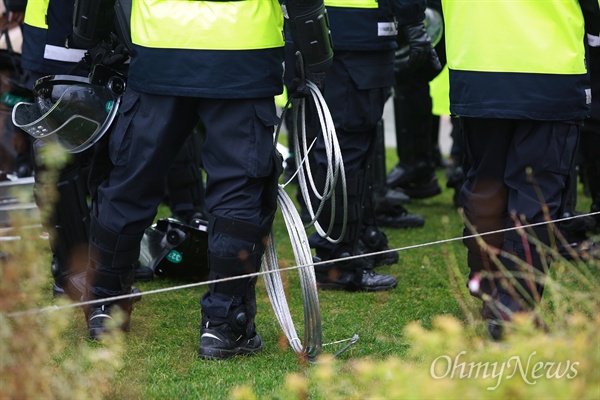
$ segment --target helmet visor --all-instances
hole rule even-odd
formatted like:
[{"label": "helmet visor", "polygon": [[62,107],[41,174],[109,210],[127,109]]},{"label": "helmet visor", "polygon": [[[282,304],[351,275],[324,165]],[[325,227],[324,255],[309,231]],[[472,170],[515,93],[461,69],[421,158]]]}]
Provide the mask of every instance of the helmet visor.
[{"label": "helmet visor", "polygon": [[444,28],[443,23],[443,18],[439,11],[435,9],[427,7],[425,13],[426,18],[424,22],[425,27],[428,35],[434,47],[440,42],[442,37]]},{"label": "helmet visor", "polygon": [[116,95],[109,87],[96,85],[72,80],[68,81],[54,80],[51,85],[36,85],[34,91],[35,99],[34,103],[28,103],[22,102],[15,105],[12,116],[14,124],[36,138],[48,143],[57,143],[70,153],[77,153],[85,150],[94,144],[109,128],[116,115],[120,101],[120,96]]}]

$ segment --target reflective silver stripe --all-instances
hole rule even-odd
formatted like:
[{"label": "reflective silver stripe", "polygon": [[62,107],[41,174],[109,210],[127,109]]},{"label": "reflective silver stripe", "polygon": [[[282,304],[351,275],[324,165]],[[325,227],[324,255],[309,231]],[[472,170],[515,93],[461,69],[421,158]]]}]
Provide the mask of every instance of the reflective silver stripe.
[{"label": "reflective silver stripe", "polygon": [[90,319],[90,321],[95,319],[98,318],[107,318],[112,320],[113,318],[108,314],[99,314],[92,316]]},{"label": "reflective silver stripe", "polygon": [[204,337],[215,339],[222,342],[223,340],[215,335],[210,333],[206,333],[202,334],[201,338],[205,338]]},{"label": "reflective silver stripe", "polygon": [[45,59],[61,61],[68,62],[79,62],[84,56],[87,50],[81,49],[73,49],[51,45],[46,44],[44,52],[44,57]]},{"label": "reflective silver stripe", "polygon": [[396,36],[398,33],[395,22],[378,22],[378,36]]}]

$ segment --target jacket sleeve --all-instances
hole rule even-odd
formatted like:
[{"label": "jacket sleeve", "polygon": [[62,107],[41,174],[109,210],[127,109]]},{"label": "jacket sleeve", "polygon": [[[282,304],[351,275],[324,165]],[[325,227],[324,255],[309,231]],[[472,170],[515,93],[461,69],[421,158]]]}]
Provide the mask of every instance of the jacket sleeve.
[{"label": "jacket sleeve", "polygon": [[24,12],[27,4],[27,0],[5,0],[4,3],[5,1],[6,10],[10,12]]},{"label": "jacket sleeve", "polygon": [[586,33],[595,36],[600,36],[600,0],[579,0],[580,5],[584,16],[585,21]]}]

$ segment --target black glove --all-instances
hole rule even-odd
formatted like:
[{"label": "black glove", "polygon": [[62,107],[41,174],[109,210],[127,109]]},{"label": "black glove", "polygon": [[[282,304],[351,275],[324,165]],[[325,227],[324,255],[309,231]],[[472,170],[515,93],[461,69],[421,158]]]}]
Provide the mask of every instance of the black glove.
[{"label": "black glove", "polygon": [[[408,75],[422,69],[429,79],[434,77],[441,71],[442,67],[437,55],[432,45],[423,23],[404,26],[403,31],[405,40],[408,45],[408,53],[397,52],[397,56],[395,62],[395,73],[401,75]],[[400,42],[399,44],[402,50],[402,45]]]},{"label": "black glove", "polygon": [[301,67],[302,58],[300,56],[297,60],[295,68],[295,76],[288,90],[288,95],[292,98],[305,98],[311,96],[310,90],[307,86],[307,81],[313,82],[322,93],[324,89],[325,79],[325,72],[312,72],[304,67]]},{"label": "black glove", "polygon": [[122,65],[129,59],[129,53],[124,45],[123,46],[113,33],[110,38],[99,43],[98,45],[87,51],[84,57],[86,64],[91,68],[95,65],[100,64],[114,68]]}]

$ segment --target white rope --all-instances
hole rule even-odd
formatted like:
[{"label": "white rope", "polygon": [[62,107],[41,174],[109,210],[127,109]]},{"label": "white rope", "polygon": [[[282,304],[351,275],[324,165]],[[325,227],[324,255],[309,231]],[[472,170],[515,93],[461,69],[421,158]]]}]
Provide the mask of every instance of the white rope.
[{"label": "white rope", "polygon": [[63,305],[54,305],[36,309],[32,309],[5,314],[8,318],[13,318],[72,308],[112,301],[136,297],[141,295],[146,296],[168,292],[209,285],[233,280],[249,278],[287,271],[308,268],[313,268],[319,265],[346,261],[352,259],[388,253],[389,252],[402,252],[408,250],[420,248],[457,241],[512,231],[521,229],[525,230],[531,227],[552,224],[560,222],[582,218],[589,216],[600,215],[600,212],[594,212],[559,219],[551,221],[547,221],[487,232],[462,236],[395,248],[391,248],[387,250],[374,253],[368,253],[356,256],[318,262],[314,262],[310,265],[297,265],[288,267],[280,268],[276,271],[267,270],[238,276],[205,281],[145,291],[141,293],[124,295],[83,302],[65,304]]}]

